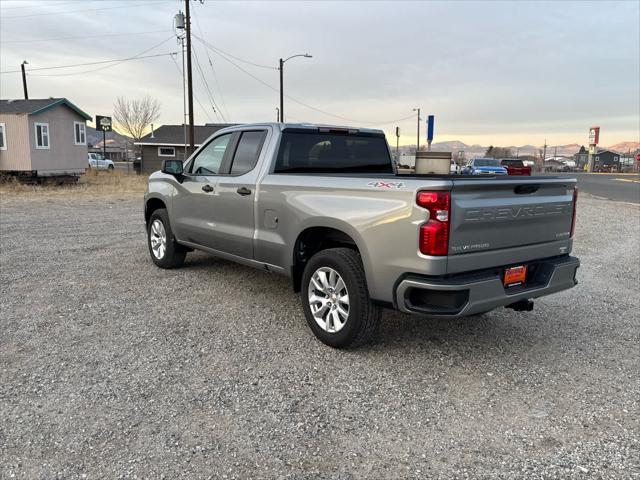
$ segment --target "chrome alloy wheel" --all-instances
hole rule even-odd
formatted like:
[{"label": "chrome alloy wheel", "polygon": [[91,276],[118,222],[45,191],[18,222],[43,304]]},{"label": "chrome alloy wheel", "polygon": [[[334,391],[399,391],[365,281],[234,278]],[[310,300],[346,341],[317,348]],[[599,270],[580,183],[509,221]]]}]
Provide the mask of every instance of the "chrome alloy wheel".
[{"label": "chrome alloy wheel", "polygon": [[329,267],[321,267],[316,270],[311,277],[308,289],[308,299],[311,312],[317,324],[324,330],[330,333],[335,333],[341,330],[346,324],[349,314],[349,296],[345,283],[339,274],[333,269]]},{"label": "chrome alloy wheel", "polygon": [[159,261],[165,256],[167,245],[166,233],[165,228],[162,222],[158,219],[153,221],[149,234],[150,241],[153,254]]}]

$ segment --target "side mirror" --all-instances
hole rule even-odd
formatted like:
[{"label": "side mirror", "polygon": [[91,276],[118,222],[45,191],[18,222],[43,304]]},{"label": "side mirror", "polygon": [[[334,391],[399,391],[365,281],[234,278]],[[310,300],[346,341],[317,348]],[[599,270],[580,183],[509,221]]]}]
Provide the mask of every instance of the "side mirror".
[{"label": "side mirror", "polygon": [[183,162],[180,160],[164,160],[162,164],[161,172],[167,174],[177,176],[183,174]]}]

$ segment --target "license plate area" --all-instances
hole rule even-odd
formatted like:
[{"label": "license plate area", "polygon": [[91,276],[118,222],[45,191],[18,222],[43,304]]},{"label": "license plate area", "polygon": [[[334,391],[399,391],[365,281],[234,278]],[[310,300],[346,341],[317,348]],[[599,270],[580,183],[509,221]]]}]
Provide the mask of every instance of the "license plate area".
[{"label": "license plate area", "polygon": [[527,273],[527,265],[521,265],[508,268],[504,270],[503,283],[505,288],[511,288],[519,286],[524,286],[526,281]]}]

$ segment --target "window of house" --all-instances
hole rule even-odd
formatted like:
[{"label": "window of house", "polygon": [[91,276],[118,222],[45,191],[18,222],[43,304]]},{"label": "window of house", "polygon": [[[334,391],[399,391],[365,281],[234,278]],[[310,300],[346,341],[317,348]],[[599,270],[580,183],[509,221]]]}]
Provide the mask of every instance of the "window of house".
[{"label": "window of house", "polygon": [[4,123],[0,123],[0,150],[5,150],[7,149],[6,136],[6,126]]},{"label": "window of house", "polygon": [[158,156],[165,157],[175,157],[175,148],[173,147],[159,147],[158,150]]},{"label": "window of house", "polygon": [[81,122],[74,122],[74,133],[75,145],[86,145],[86,127],[85,123]]},{"label": "window of house", "polygon": [[35,133],[36,149],[50,149],[49,134],[49,127],[48,123],[35,123]]}]

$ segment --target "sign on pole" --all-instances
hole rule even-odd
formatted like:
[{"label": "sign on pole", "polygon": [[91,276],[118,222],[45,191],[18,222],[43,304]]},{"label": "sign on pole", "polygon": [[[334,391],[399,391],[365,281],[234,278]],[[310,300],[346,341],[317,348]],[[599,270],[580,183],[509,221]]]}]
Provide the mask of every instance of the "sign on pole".
[{"label": "sign on pole", "polygon": [[[112,121],[111,117],[103,116],[96,116],[96,130],[102,130],[103,134],[103,161],[106,169],[106,131],[112,131]],[[99,170],[99,160],[96,160],[96,171]]]},{"label": "sign on pole", "polygon": [[96,116],[96,128],[97,130],[101,130],[105,132],[108,131],[112,131],[112,121],[111,117],[103,116]]},{"label": "sign on pole", "polygon": [[589,133],[589,148],[588,169],[589,173],[593,171],[595,166],[594,163],[594,156],[597,152],[597,147],[599,140],[599,134],[600,126],[595,126],[590,128]]},{"label": "sign on pole", "polygon": [[434,134],[434,115],[428,115],[427,120],[427,136],[428,150],[430,150]]}]

